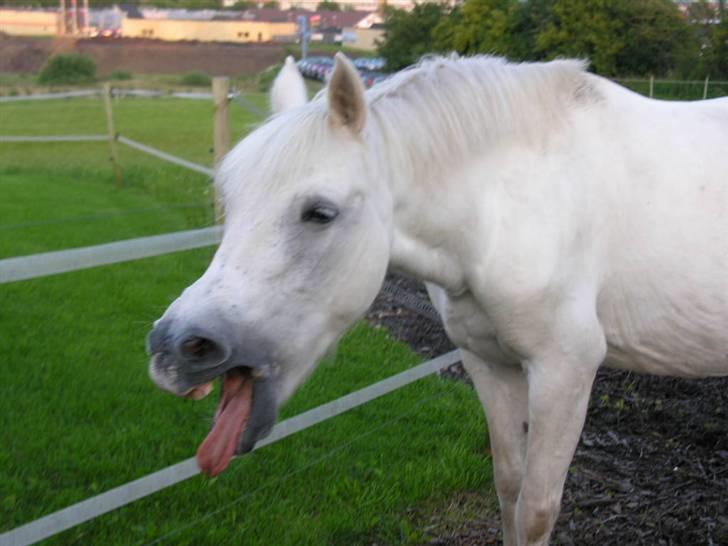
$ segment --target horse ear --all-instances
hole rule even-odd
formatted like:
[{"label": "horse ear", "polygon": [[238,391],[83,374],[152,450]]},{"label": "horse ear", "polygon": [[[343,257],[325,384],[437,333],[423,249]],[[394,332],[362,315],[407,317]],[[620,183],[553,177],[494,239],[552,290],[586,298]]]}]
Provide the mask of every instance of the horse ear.
[{"label": "horse ear", "polygon": [[333,126],[347,127],[355,133],[362,132],[366,119],[366,104],[364,94],[364,86],[358,71],[343,53],[339,52],[335,56],[335,64],[328,85],[328,96],[329,118]]},{"label": "horse ear", "polygon": [[275,79],[271,89],[270,97],[273,113],[278,113],[304,105],[307,101],[307,93],[304,81],[300,73],[292,56],[288,56],[285,61],[284,65]]}]

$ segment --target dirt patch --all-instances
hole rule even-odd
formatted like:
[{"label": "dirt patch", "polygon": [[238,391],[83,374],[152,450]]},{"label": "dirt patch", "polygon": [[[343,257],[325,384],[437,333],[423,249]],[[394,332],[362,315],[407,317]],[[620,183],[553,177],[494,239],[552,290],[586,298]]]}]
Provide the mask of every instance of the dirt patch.
[{"label": "dirt patch", "polygon": [[285,52],[284,45],[275,43],[242,44],[188,42],[166,42],[158,40],[98,38],[76,40],[67,38],[46,39],[0,36],[0,72],[37,72],[48,57],[55,53],[80,53],[90,56],[96,62],[99,75],[103,76],[115,70],[126,70],[136,73],[176,74],[194,71],[201,71],[214,76],[222,75],[233,76],[256,73],[282,60]]},{"label": "dirt patch", "polygon": [[[552,540],[555,545],[598,545],[603,546],[652,545],[728,545],[728,378],[694,380],[649,376],[604,369],[599,372],[593,391],[586,423],[566,484],[562,509]],[[388,295],[380,295],[368,316],[369,322],[389,329],[392,334],[429,358],[452,348],[440,325],[399,305]],[[497,518],[459,518],[457,527],[442,523],[453,520],[445,512],[453,513],[460,501],[455,497],[447,510],[431,515],[420,531],[429,538],[423,544],[446,546],[473,546],[500,543]],[[401,277],[391,277],[390,283],[424,297],[424,291],[419,284]],[[457,366],[448,371],[450,375],[463,380],[468,380],[461,367]]]}]

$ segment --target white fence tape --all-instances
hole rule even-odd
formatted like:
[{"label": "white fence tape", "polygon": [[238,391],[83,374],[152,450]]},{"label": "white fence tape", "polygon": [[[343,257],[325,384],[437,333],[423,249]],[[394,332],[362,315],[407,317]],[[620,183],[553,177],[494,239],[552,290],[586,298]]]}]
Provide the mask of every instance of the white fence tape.
[{"label": "white fence tape", "polygon": [[213,96],[211,92],[174,92],[169,95],[175,98],[189,99],[198,100],[212,100]]},{"label": "white fence tape", "polygon": [[214,169],[197,164],[170,154],[135,141],[123,136],[119,135],[117,140],[120,142],[138,150],[167,161],[211,177],[214,176]]},{"label": "white fence tape", "polygon": [[168,94],[163,91],[152,89],[136,89],[116,88],[112,88],[112,96],[121,98],[129,96],[134,97],[149,98],[153,98],[162,97]]},{"label": "white fence tape", "polygon": [[46,100],[73,98],[92,96],[102,93],[100,89],[88,89],[86,90],[80,90],[57,93],[43,93],[26,95],[6,96],[0,97],[0,103],[5,102],[12,102]]},{"label": "white fence tape", "polygon": [[113,96],[122,98],[128,96],[132,97],[153,98],[174,98],[200,100],[212,100],[212,93],[208,92],[201,92],[195,91],[191,92],[177,91],[179,92],[150,89],[135,89],[113,88],[112,92]]},{"label": "white fence tape", "polygon": [[204,247],[219,243],[222,235],[222,226],[212,227],[133,239],[92,246],[11,258],[0,260],[0,284],[24,280],[99,266],[152,257],[174,252]]},{"label": "white fence tape", "polygon": [[[47,538],[89,520],[192,477],[199,473],[195,459],[191,458],[53,513],[0,535],[0,546],[25,546]],[[357,407],[427,376],[455,363],[460,360],[459,351],[453,351],[313,409],[281,422],[276,425],[268,437],[257,444],[256,450]]]},{"label": "white fence tape", "polygon": [[[212,100],[212,93],[203,91],[179,91],[152,89],[141,89],[117,87],[112,87],[112,96],[121,98],[126,97],[140,97],[159,98],[163,97],[174,98],[198,100]],[[0,96],[0,103],[5,102],[13,102],[30,101],[63,99],[93,96],[102,94],[102,89],[86,89],[65,92],[53,93],[42,93],[22,95],[6,96]]]},{"label": "white fence tape", "polygon": [[106,135],[49,135],[47,136],[0,136],[0,142],[19,143],[58,142],[87,142],[108,141],[109,137]]}]

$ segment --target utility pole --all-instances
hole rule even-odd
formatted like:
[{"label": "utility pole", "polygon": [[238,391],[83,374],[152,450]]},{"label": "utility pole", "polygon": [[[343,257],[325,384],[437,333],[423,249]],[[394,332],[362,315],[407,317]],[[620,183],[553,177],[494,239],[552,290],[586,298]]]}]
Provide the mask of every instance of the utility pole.
[{"label": "utility pole", "polygon": [[60,35],[65,35],[67,31],[66,25],[67,19],[66,8],[66,4],[65,0],[59,0],[59,20],[58,31]]},{"label": "utility pole", "polygon": [[[228,105],[229,103],[230,79],[226,77],[215,77],[212,81],[212,88],[214,108],[213,136],[214,162],[216,169],[230,149],[230,136],[229,113]],[[216,223],[223,223],[224,211],[220,197],[214,190],[213,185],[213,195],[215,211],[215,219]]]},{"label": "utility pole", "polygon": [[304,15],[298,15],[297,18],[297,22],[298,32],[300,40],[301,46],[301,59],[306,59],[308,55],[308,49],[310,38],[309,24],[309,20],[308,16]]},{"label": "utility pole", "polygon": [[77,0],[71,0],[71,34],[76,35],[78,31],[77,18],[78,13],[77,4]]},{"label": "utility pole", "polygon": [[82,31],[84,36],[89,36],[89,0],[83,0],[83,22]]}]

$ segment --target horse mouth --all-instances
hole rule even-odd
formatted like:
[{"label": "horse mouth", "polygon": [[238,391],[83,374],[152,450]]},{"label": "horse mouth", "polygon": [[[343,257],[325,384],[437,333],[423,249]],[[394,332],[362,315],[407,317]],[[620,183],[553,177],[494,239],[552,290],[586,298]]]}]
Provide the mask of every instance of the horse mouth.
[{"label": "horse mouth", "polygon": [[[233,457],[240,449],[241,438],[251,415],[255,379],[251,368],[243,367],[237,367],[229,370],[221,376],[222,390],[212,427],[208,434],[197,450],[196,459],[201,472],[209,476],[216,476],[225,470]],[[210,382],[192,389],[188,391],[187,396],[207,394],[212,390]]]}]

